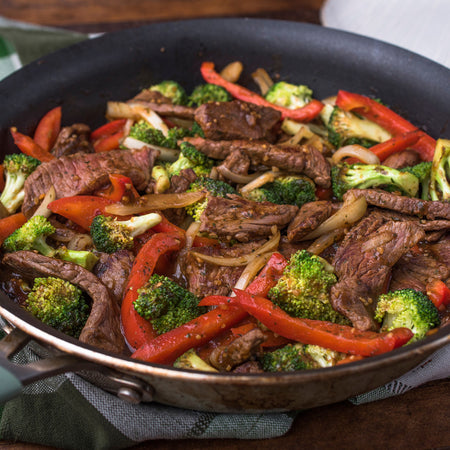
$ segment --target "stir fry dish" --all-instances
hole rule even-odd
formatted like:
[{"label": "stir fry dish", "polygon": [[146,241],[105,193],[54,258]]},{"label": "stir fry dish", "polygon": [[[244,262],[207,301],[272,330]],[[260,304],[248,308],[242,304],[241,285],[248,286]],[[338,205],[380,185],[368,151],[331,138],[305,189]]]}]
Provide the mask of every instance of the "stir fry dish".
[{"label": "stir fry dish", "polygon": [[210,61],[199,67],[204,81],[189,94],[178,81],[163,80],[142,90],[133,99],[107,102],[104,125],[93,130],[83,122],[64,127],[62,106],[50,110],[39,122],[32,136],[10,129],[18,151],[3,158],[0,180],[1,289],[14,301],[48,326],[104,351],[152,363],[211,372],[254,373],[299,371],[334,366],[374,356],[422,340],[450,321],[450,140],[433,138],[389,107],[389,100],[341,90],[333,97],[316,100],[311,87],[272,77],[262,68],[253,73],[253,91],[238,84],[244,65],[235,61],[218,72]]}]

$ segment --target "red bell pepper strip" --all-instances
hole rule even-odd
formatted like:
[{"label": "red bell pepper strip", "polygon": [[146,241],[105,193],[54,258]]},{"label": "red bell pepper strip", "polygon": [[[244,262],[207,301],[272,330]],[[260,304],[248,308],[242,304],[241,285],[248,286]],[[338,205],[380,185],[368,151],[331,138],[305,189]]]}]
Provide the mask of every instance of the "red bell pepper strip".
[{"label": "red bell pepper strip", "polygon": [[220,333],[230,328],[241,321],[247,314],[243,309],[237,306],[228,305],[221,305],[215,309],[204,314],[181,326],[159,336],[141,346],[137,351],[132,354],[132,358],[149,362],[163,364],[171,364],[181,355],[191,348],[203,345]]},{"label": "red bell pepper strip", "polygon": [[120,131],[116,133],[99,139],[99,140],[95,141],[93,145],[95,152],[102,152],[114,150],[119,148],[121,141],[124,136],[124,131]]},{"label": "red bell pepper strip", "polygon": [[59,133],[61,129],[61,125],[62,109],[60,105],[47,112],[42,118],[38,124],[35,131],[33,139],[42,149],[48,152],[52,149],[55,143]]},{"label": "red bell pepper strip", "polygon": [[105,207],[115,202],[106,198],[88,195],[80,195],[78,196],[66,197],[55,200],[49,203],[48,207],[53,213],[58,214],[72,221],[86,230],[89,230],[94,217],[100,214],[108,215],[105,211]]},{"label": "red bell pepper strip", "polygon": [[0,246],[5,239],[17,229],[21,227],[27,220],[23,213],[20,212],[15,214],[8,216],[0,220]]},{"label": "red bell pepper strip", "polygon": [[143,246],[136,257],[132,267],[125,291],[126,292],[121,306],[121,318],[124,334],[128,343],[133,349],[137,349],[157,336],[150,322],[139,315],[135,309],[133,303],[138,296],[138,291],[148,280],[153,273],[160,257],[167,254],[166,253],[180,250],[184,244],[184,240],[182,236],[174,233],[159,233],[153,235]]},{"label": "red bell pepper strip", "polygon": [[376,155],[377,155],[380,161],[384,161],[387,157],[395,153],[405,150],[409,148],[419,141],[425,134],[420,130],[413,130],[400,135],[395,136],[387,141],[374,145],[369,149]]},{"label": "red bell pepper strip", "polygon": [[[407,132],[419,129],[408,121],[387,107],[372,99],[363,95],[340,90],[336,99],[336,105],[343,110],[355,112],[376,123],[388,131],[394,136],[402,135]],[[423,135],[412,147],[420,153],[422,160],[427,161],[432,161],[436,145],[436,140],[423,132]]]},{"label": "red bell pepper strip", "polygon": [[390,351],[407,343],[413,336],[412,331],[406,328],[398,328],[389,332],[379,333],[368,331],[361,331],[351,327],[323,321],[293,318],[266,298],[252,295],[245,291],[234,289],[236,296],[230,298],[231,304],[237,304],[274,332],[289,339],[307,344],[317,345],[340,352],[365,356],[378,355]]},{"label": "red bell pepper strip", "polygon": [[268,101],[264,98],[246,88],[226,80],[217,73],[214,69],[214,63],[210,62],[203,62],[200,69],[202,76],[206,82],[220,86],[227,90],[232,96],[242,101],[262,106],[270,107],[277,110],[282,113],[282,119],[287,118],[301,122],[309,122],[318,116],[324,106],[320,101],[313,99],[306,105],[303,107],[295,109],[290,109],[276,105]]},{"label": "red bell pepper strip", "polygon": [[108,174],[111,185],[106,188],[95,192],[95,195],[111,200],[114,202],[119,202],[126,198],[126,201],[130,202],[138,198],[139,194],[134,187],[131,179],[125,175],[119,174]]},{"label": "red bell pepper strip", "polygon": [[91,133],[90,138],[91,142],[94,142],[101,138],[112,135],[123,129],[128,119],[118,119],[107,123],[101,126],[95,130]]},{"label": "red bell pepper strip", "polygon": [[21,133],[17,131],[17,128],[11,127],[10,129],[14,142],[21,151],[23,153],[27,155],[35,158],[42,162],[47,162],[52,160],[56,157],[38,145],[32,138]]},{"label": "red bell pepper strip", "polygon": [[450,303],[450,290],[446,284],[442,280],[436,279],[429,282],[426,286],[426,293],[435,306],[440,310],[444,310]]}]

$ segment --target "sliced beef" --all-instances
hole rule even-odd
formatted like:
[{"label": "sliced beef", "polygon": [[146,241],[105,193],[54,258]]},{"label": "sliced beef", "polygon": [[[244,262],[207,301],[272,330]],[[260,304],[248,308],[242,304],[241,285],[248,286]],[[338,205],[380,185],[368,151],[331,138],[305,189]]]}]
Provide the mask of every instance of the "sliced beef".
[{"label": "sliced beef", "polygon": [[95,266],[93,272],[107,288],[111,297],[119,306],[121,305],[128,277],[130,273],[134,258],[133,253],[127,250],[120,250],[112,254],[100,253],[99,260]]},{"label": "sliced beef", "polygon": [[172,116],[189,120],[194,120],[195,108],[182,105],[173,104],[171,100],[160,93],[156,91],[150,91],[149,89],[145,89],[136,96],[127,102],[130,104],[139,104],[152,110],[162,116]]},{"label": "sliced beef", "polygon": [[317,184],[322,187],[329,187],[331,183],[330,170],[330,165],[322,153],[312,146],[304,145],[273,145],[260,141],[237,140],[229,141],[216,141],[197,137],[193,138],[185,138],[185,140],[191,143],[200,151],[212,158],[222,160],[226,159],[233,151],[237,150],[248,155],[253,166],[263,165],[267,167],[273,166],[286,171],[303,174],[310,178]]},{"label": "sliced beef", "polygon": [[[232,267],[228,266],[222,266],[206,262],[195,256],[193,252],[189,252],[180,258],[179,264],[185,276],[185,281],[187,289],[192,292],[200,298],[210,295],[229,295],[232,289],[236,284],[245,267],[241,266]],[[223,248],[201,247],[193,249],[194,252],[215,256],[230,257],[238,257],[250,253],[263,244],[259,241],[243,244],[236,244],[229,248]]]},{"label": "sliced beef", "polygon": [[247,361],[255,354],[259,351],[260,346],[265,340],[265,334],[258,328],[254,328],[254,329],[243,335],[231,342],[215,348],[210,355],[209,361],[212,366],[222,371],[230,371],[235,367]]},{"label": "sliced beef", "polygon": [[288,240],[292,242],[299,242],[306,236],[332,215],[339,209],[339,205],[330,201],[320,201],[310,202],[303,205],[293,220],[288,226],[287,233]]},{"label": "sliced beef", "polygon": [[63,127],[61,130],[53,147],[50,152],[58,158],[71,155],[79,152],[88,153],[93,153],[94,149],[89,139],[90,133],[91,131],[88,125],[79,123],[71,126]]},{"label": "sliced beef", "polygon": [[448,234],[443,237],[437,242],[429,246],[429,248],[433,255],[441,262],[449,267],[450,267],[450,235]]},{"label": "sliced beef", "polygon": [[87,270],[77,264],[44,256],[30,251],[20,251],[13,253],[6,254],[3,259],[4,264],[20,273],[26,278],[47,277],[51,276],[61,278],[77,286],[88,294],[92,300],[91,313],[79,337],[79,341],[113,353],[123,353],[125,349],[125,342],[120,330],[120,310],[118,305],[110,296],[108,290],[97,277]]},{"label": "sliced beef", "polygon": [[430,201],[425,201],[420,199],[403,196],[376,189],[353,189],[344,194],[344,201],[350,195],[356,198],[363,196],[369,205],[373,205],[378,207],[395,211],[405,214],[407,214],[430,220],[441,219],[446,219],[450,220],[450,202]]},{"label": "sliced beef", "polygon": [[235,195],[229,195],[228,198],[215,197],[211,197],[200,219],[201,223],[200,232],[205,232],[211,236],[223,241],[230,241],[235,239],[241,242],[248,242],[257,239],[261,239],[272,235],[274,227],[279,230],[285,228],[295,216],[299,207],[292,205],[278,205],[268,202],[256,202],[245,199]]},{"label": "sliced beef", "polygon": [[264,373],[264,371],[261,365],[258,361],[254,360],[256,361],[251,360],[239,365],[232,370],[233,373],[241,374],[256,373]]},{"label": "sliced beef", "polygon": [[331,288],[331,303],[334,308],[349,319],[356,328],[363,330],[378,329],[372,317],[377,298],[385,289],[389,282],[392,268],[407,251],[424,237],[424,232],[413,222],[399,222],[387,221],[378,215],[372,213],[349,231],[337,251],[333,263],[337,277],[339,281]]},{"label": "sliced beef", "polygon": [[31,212],[40,202],[50,187],[54,186],[56,193],[56,198],[60,198],[82,194],[87,194],[94,191],[108,183],[110,173],[118,173],[130,177],[136,190],[144,190],[151,178],[151,171],[158,152],[145,147],[138,150],[114,150],[107,152],[89,154],[81,153],[62,157],[40,165],[27,179],[25,183],[25,195],[22,210],[25,215],[29,216]]},{"label": "sliced beef", "polygon": [[221,171],[222,167],[223,167],[236,174],[244,175],[248,174],[248,171],[251,163],[250,159],[247,154],[239,149],[235,149],[227,156],[221,165],[217,166],[218,173],[222,173]]},{"label": "sliced beef", "polygon": [[390,290],[394,290],[411,288],[425,293],[427,283],[435,279],[447,280],[450,274],[450,266],[438,261],[431,253],[428,245],[421,245],[418,251],[408,252],[400,258],[393,268],[392,273],[392,277],[390,285]]},{"label": "sliced beef", "polygon": [[384,160],[382,164],[385,166],[397,169],[413,166],[421,162],[421,158],[417,152],[413,150],[404,150],[404,151],[393,154]]},{"label": "sliced beef", "polygon": [[213,102],[204,104],[198,107],[195,112],[195,120],[201,127],[207,139],[218,140],[251,139],[262,139],[274,142],[276,136],[275,127],[279,122],[281,118],[281,113],[272,108],[239,101],[235,100],[230,102]]}]

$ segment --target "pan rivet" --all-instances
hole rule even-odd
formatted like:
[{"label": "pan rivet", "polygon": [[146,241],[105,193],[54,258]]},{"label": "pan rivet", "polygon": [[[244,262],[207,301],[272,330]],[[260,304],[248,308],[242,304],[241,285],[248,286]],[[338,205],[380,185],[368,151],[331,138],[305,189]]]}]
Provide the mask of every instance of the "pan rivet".
[{"label": "pan rivet", "polygon": [[142,394],[133,389],[126,387],[120,387],[117,393],[117,396],[121,399],[129,403],[134,404],[138,404],[141,402],[142,398]]}]

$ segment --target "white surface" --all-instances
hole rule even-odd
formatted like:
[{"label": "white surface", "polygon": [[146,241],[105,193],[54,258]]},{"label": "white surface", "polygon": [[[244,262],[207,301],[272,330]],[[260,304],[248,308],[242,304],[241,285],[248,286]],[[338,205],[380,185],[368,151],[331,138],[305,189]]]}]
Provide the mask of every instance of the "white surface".
[{"label": "white surface", "polygon": [[450,0],[326,0],[321,11],[321,20],[323,25],[329,27],[351,32],[384,41],[404,48],[424,56],[450,68]]}]

